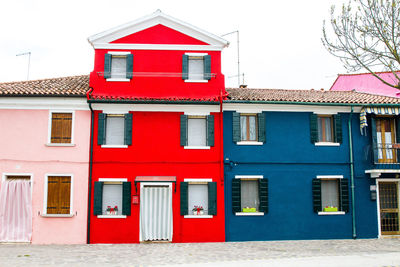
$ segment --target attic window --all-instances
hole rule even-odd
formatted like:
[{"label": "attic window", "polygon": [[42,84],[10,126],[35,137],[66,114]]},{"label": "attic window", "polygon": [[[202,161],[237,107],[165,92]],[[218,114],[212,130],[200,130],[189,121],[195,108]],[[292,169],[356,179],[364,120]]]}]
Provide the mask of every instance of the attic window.
[{"label": "attic window", "polygon": [[208,82],[211,78],[211,56],[207,54],[203,53],[187,53],[183,55],[182,66],[182,77],[185,82]]},{"label": "attic window", "polygon": [[133,55],[128,52],[115,52],[113,51],[105,54],[104,65],[104,77],[109,81],[130,81],[133,75]]}]

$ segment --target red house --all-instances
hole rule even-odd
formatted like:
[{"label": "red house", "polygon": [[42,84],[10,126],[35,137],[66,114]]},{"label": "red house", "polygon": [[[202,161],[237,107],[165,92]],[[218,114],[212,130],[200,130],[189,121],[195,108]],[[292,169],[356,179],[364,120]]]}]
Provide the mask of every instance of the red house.
[{"label": "red house", "polygon": [[88,102],[92,110],[92,139],[90,167],[90,187],[88,225],[88,243],[133,243],[151,241],[194,242],[213,242],[225,240],[222,128],[221,102],[225,95],[224,77],[221,71],[221,50],[229,44],[219,37],[157,11],[151,15],[92,36],[88,40],[95,50],[94,70],[90,75],[90,90],[88,94]]}]

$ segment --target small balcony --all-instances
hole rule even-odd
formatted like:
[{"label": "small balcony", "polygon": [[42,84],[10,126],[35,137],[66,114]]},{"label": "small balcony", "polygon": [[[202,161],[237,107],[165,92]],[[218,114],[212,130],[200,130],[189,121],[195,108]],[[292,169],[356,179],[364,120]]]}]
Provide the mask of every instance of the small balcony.
[{"label": "small balcony", "polygon": [[370,146],[368,147],[369,153],[368,153],[371,159],[375,169],[400,169],[400,144],[396,143],[379,143],[374,146]]}]

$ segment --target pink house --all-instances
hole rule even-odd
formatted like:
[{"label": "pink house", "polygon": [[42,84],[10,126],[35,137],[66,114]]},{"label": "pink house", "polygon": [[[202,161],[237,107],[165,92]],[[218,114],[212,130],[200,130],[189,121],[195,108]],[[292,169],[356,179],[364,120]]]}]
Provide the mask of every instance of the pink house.
[{"label": "pink house", "polygon": [[85,94],[88,89],[89,79],[88,75],[31,81],[6,83],[0,83],[0,205],[0,242],[30,242],[36,244],[73,244],[86,243],[88,172],[89,147],[90,133],[90,113],[86,100]]},{"label": "pink house", "polygon": [[[394,97],[400,97],[400,90],[389,86],[384,84],[378,79],[369,73],[362,73],[360,74],[339,74],[337,78],[330,89],[330,90],[335,91],[349,91],[354,90],[359,92],[363,92],[373,94],[389,96]],[[395,83],[395,79],[392,73],[388,72],[381,72],[376,74],[389,83]]]}]

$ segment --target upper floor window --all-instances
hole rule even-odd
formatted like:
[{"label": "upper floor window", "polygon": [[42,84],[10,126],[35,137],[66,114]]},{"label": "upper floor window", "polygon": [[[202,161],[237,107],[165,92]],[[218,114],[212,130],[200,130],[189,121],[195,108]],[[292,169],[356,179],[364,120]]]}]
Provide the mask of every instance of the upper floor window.
[{"label": "upper floor window", "polygon": [[72,144],[72,127],[73,113],[71,112],[51,112],[50,115],[51,116],[50,120],[50,133],[48,145],[65,145]]},{"label": "upper floor window", "polygon": [[187,53],[183,55],[182,64],[182,77],[185,82],[206,82],[211,79],[211,56],[203,53]]},{"label": "upper floor window", "polygon": [[257,114],[241,114],[240,117],[241,136],[241,140],[244,141],[258,141],[257,120]]},{"label": "upper floor window", "polygon": [[265,113],[251,114],[234,112],[232,120],[233,124],[233,141],[240,145],[245,144],[257,144],[262,145],[262,143],[266,142],[265,125],[266,121],[265,117]]},{"label": "upper floor window", "polygon": [[104,147],[125,147],[132,144],[132,113],[122,114],[111,114],[99,113],[98,128],[98,144]]},{"label": "upper floor window", "polygon": [[128,81],[132,78],[133,74],[133,55],[128,52],[110,52],[105,54],[104,67],[104,77],[109,81]]},{"label": "upper floor window", "polygon": [[341,117],[339,114],[335,115],[323,115],[311,114],[310,119],[310,124],[311,142],[317,145],[340,145],[342,142],[342,126]]},{"label": "upper floor window", "polygon": [[195,116],[181,115],[181,146],[184,146],[186,148],[209,148],[210,146],[214,146],[214,115],[202,116]]},{"label": "upper floor window", "polygon": [[371,117],[373,149],[374,157],[374,161],[377,163],[398,163],[400,158],[400,154],[397,143],[398,144],[400,140],[400,128],[397,120],[395,124],[395,118],[391,117]]},{"label": "upper floor window", "polygon": [[318,115],[317,119],[318,121],[318,138],[319,142],[333,142],[333,116],[329,115],[326,116]]}]

